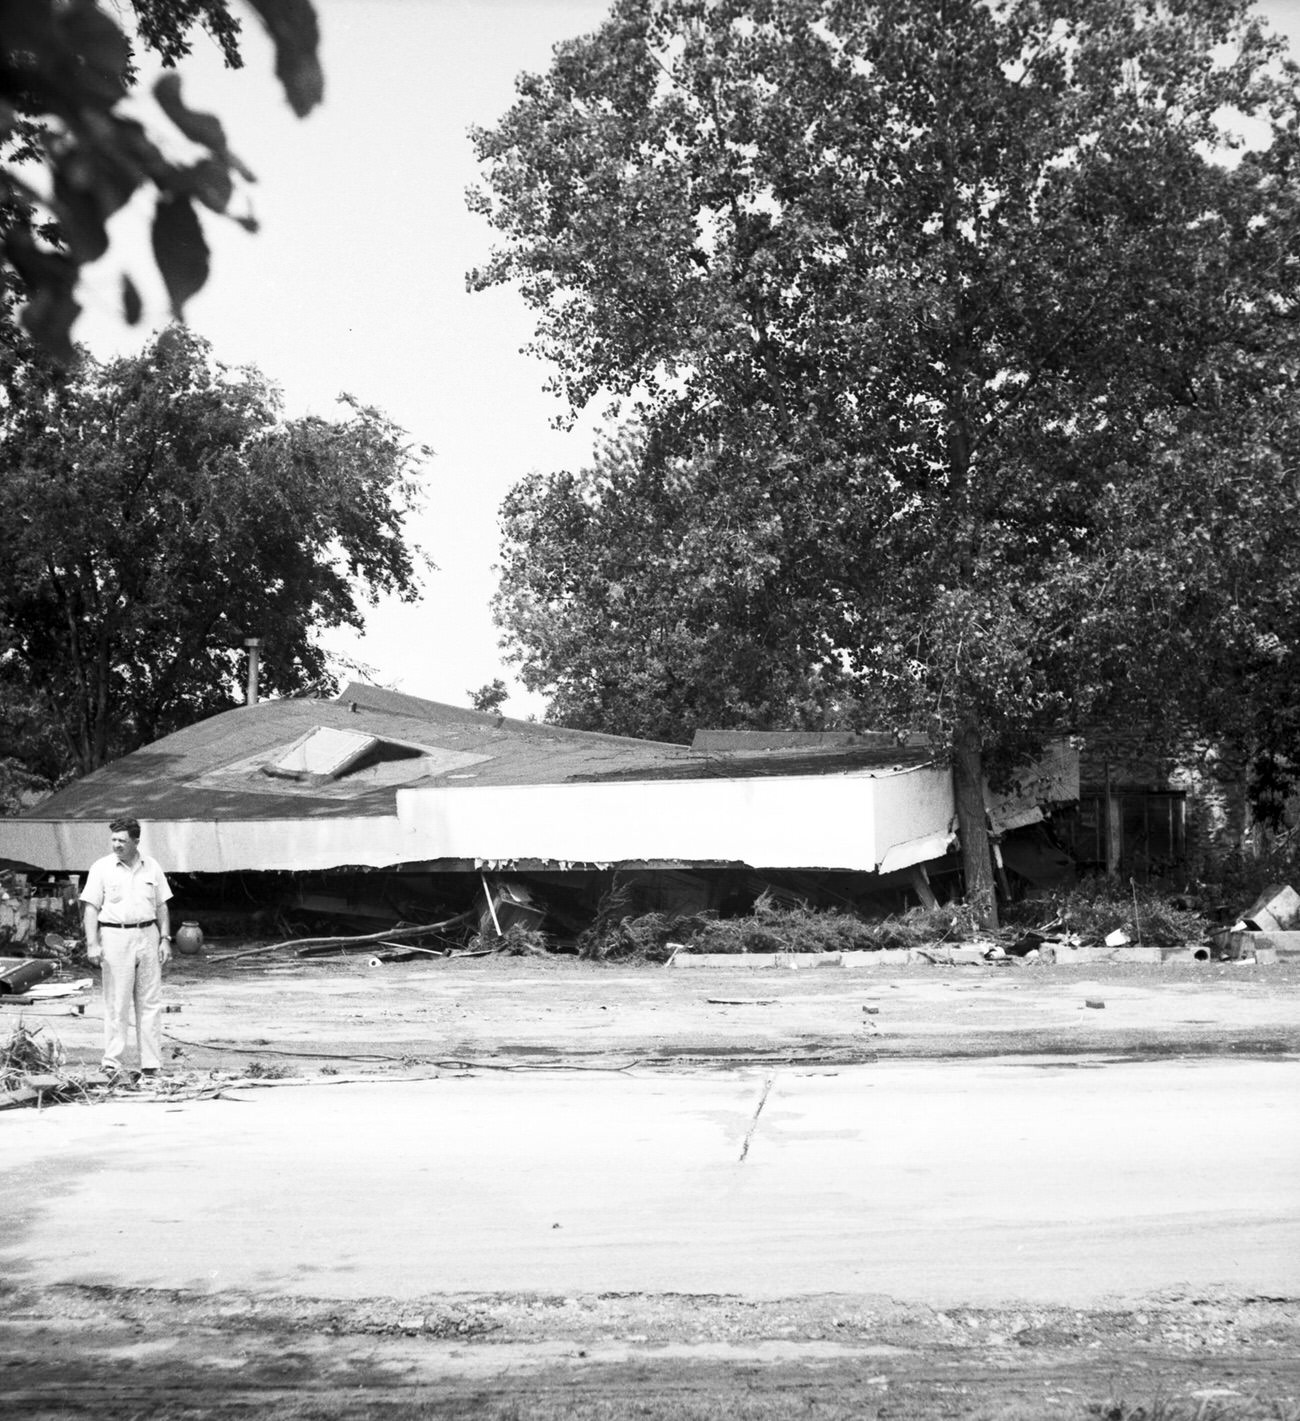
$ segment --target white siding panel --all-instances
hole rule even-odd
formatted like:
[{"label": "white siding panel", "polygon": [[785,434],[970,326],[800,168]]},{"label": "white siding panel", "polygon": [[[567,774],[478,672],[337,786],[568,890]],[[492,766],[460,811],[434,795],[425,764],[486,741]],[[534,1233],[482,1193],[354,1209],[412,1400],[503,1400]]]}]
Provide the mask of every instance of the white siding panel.
[{"label": "white siding panel", "polygon": [[[372,817],[240,821],[232,820],[142,820],[141,846],[170,873],[258,870],[315,870],[348,866],[381,867],[423,857],[410,849],[410,837],[395,817]],[[15,859],[53,872],[83,872],[110,848],[107,824],[67,821],[0,820],[0,857]]]},{"label": "white siding panel", "polygon": [[[906,825],[906,839],[927,846],[937,833],[946,836],[952,811],[946,773],[926,769],[886,776],[848,775],[500,787],[407,789],[398,792],[398,813],[424,857],[460,857],[500,863],[532,858],[574,863],[648,861],[741,862],[757,868],[831,868],[871,871],[893,844],[882,841],[878,824],[883,803],[890,823]],[[898,867],[922,860],[904,855]]]}]

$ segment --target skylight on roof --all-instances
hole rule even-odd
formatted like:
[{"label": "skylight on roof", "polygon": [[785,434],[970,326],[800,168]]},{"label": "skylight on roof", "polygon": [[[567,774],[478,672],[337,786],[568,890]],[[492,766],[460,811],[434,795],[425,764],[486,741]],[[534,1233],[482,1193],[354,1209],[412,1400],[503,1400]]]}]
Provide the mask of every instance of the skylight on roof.
[{"label": "skylight on roof", "polygon": [[289,747],[278,759],[262,767],[270,774],[296,779],[309,778],[334,778],[342,774],[380,743],[377,737],[361,732],[325,727],[315,727]]}]

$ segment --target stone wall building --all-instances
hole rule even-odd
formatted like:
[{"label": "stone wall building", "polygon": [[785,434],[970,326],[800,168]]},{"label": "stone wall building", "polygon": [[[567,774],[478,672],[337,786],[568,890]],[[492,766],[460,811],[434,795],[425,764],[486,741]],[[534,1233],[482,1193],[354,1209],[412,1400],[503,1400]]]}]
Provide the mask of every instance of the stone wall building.
[{"label": "stone wall building", "polygon": [[1249,765],[1246,756],[1205,742],[1188,741],[1172,754],[1138,729],[1092,731],[1080,741],[1080,797],[1077,805],[1053,816],[1057,834],[1079,864],[1079,871],[1182,885],[1212,876],[1230,856],[1252,857],[1266,847],[1267,833],[1252,817],[1248,793]]}]

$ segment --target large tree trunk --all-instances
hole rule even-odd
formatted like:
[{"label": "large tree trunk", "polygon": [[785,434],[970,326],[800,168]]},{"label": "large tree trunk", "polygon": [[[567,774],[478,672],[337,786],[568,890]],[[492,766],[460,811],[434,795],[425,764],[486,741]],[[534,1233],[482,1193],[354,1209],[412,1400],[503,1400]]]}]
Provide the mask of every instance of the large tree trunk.
[{"label": "large tree trunk", "polygon": [[954,741],[952,756],[954,790],[967,900],[977,924],[985,929],[996,929],[999,924],[983,786],[982,750],[978,734],[970,730],[959,732]]}]

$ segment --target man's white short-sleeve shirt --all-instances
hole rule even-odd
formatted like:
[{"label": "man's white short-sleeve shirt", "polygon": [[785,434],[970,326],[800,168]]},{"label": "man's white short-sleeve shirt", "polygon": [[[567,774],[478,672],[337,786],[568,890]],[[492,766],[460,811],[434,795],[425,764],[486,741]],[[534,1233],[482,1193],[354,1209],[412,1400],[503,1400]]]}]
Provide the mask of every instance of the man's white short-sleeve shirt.
[{"label": "man's white short-sleeve shirt", "polygon": [[157,861],[140,853],[130,866],[110,854],[93,862],[80,895],[80,901],[97,909],[103,923],[132,923],[154,921],[159,910],[172,896],[166,877]]}]

